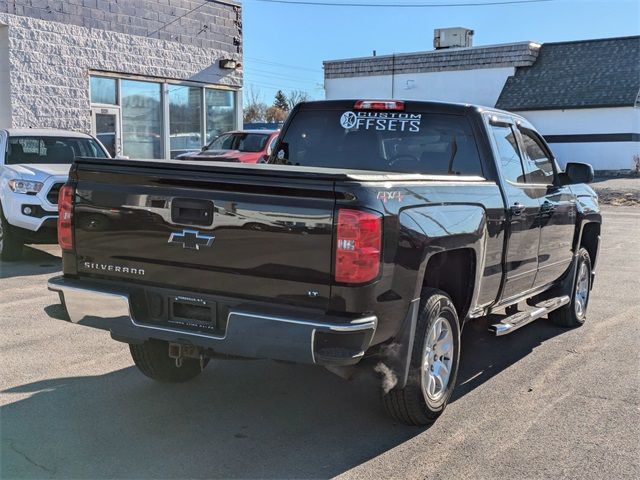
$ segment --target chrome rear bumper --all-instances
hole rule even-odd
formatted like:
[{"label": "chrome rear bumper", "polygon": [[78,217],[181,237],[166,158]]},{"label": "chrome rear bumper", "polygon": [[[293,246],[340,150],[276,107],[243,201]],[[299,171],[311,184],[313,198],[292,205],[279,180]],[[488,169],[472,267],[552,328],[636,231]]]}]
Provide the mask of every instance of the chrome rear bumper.
[{"label": "chrome rear bumper", "polygon": [[251,305],[242,305],[229,311],[224,334],[220,336],[165,326],[149,325],[133,317],[128,293],[107,288],[90,286],[88,282],[58,277],[49,280],[48,285],[49,290],[57,292],[68,315],[68,320],[74,323],[110,331],[115,339],[131,343],[140,343],[152,338],[177,343],[192,345],[205,349],[211,349],[214,353],[254,358],[266,358],[303,363],[327,365],[349,365],[357,363],[364,355],[373,337],[377,324],[377,317],[371,316],[347,320],[343,318],[303,314],[296,312],[288,313],[279,308],[270,313]]}]

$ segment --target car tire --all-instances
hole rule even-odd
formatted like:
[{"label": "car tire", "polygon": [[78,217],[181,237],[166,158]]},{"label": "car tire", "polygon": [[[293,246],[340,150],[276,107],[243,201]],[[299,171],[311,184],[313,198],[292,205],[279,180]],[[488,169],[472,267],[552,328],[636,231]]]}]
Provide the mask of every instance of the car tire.
[{"label": "car tire", "polygon": [[209,358],[205,358],[203,363],[202,368],[198,359],[188,358],[183,358],[181,366],[178,367],[174,358],[169,357],[169,343],[164,341],[154,340],[149,340],[141,344],[131,344],[129,345],[132,358],[137,368],[146,376],[154,380],[165,383],[184,383],[194,378],[199,375],[209,362]]},{"label": "car tire", "polygon": [[0,212],[0,259],[4,261],[13,261],[18,260],[22,257],[23,245],[24,245],[22,240],[15,232],[12,226],[7,221],[1,209]]},{"label": "car tire", "polygon": [[574,328],[583,325],[586,319],[587,310],[591,286],[591,278],[592,266],[590,257],[588,251],[584,248],[580,248],[578,252],[578,264],[576,269],[576,273],[572,289],[570,303],[556,310],[550,312],[549,317],[552,322],[559,326],[567,328]]},{"label": "car tire", "polygon": [[[422,292],[407,383],[404,388],[394,388],[383,394],[383,404],[388,414],[397,421],[412,426],[428,426],[434,423],[444,410],[454,390],[458,370],[460,354],[460,326],[455,306],[447,294],[437,289],[425,288]],[[449,372],[444,379],[443,369]]]}]

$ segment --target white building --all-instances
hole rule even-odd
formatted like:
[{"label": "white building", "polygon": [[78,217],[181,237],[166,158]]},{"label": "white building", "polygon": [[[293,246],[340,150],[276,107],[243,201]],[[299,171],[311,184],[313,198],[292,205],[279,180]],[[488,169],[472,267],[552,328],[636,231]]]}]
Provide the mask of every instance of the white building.
[{"label": "white building", "polygon": [[640,36],[542,44],[531,42],[475,47],[442,49],[431,51],[328,61],[324,62],[326,99],[362,98],[385,98],[458,102],[485,105],[517,112],[532,122],[546,138],[562,166],[570,160],[591,163],[596,171],[635,170],[640,168]]},{"label": "white building", "polygon": [[50,1],[46,0],[0,0],[0,128],[34,128],[49,127],[74,130],[95,134],[112,153],[138,158],[171,158],[187,149],[197,149],[217,134],[241,126],[240,90],[242,83],[242,72],[236,68],[242,60],[241,5],[233,0],[206,0],[199,2],[187,0],[129,0],[120,2],[101,0]]}]

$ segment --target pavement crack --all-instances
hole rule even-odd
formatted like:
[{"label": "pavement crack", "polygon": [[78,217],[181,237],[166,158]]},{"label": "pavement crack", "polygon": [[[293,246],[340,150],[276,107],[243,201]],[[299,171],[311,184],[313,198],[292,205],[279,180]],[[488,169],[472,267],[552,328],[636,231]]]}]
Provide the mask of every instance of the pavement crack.
[{"label": "pavement crack", "polygon": [[26,461],[39,468],[51,474],[55,474],[56,470],[47,467],[31,459],[28,455],[16,448],[13,442],[9,442],[10,449],[19,455],[23,457]]},{"label": "pavement crack", "polygon": [[585,394],[583,393],[576,393],[577,396],[594,400],[600,400],[614,402],[621,402],[627,404],[631,406],[638,407],[639,405],[630,400],[622,398],[613,398],[605,396]]}]

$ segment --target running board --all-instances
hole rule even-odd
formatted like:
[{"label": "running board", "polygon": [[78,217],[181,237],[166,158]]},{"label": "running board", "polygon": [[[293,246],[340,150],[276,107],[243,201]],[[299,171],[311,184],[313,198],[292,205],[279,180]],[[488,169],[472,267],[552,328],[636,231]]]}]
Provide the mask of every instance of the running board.
[{"label": "running board", "polygon": [[569,296],[561,296],[544,301],[536,305],[533,310],[520,312],[505,318],[499,323],[490,326],[489,330],[495,333],[496,336],[502,336],[510,333],[559,308],[571,302]]}]

